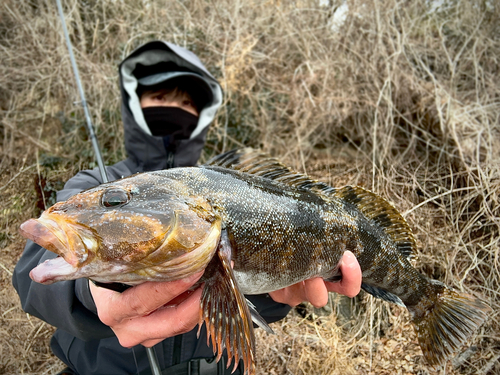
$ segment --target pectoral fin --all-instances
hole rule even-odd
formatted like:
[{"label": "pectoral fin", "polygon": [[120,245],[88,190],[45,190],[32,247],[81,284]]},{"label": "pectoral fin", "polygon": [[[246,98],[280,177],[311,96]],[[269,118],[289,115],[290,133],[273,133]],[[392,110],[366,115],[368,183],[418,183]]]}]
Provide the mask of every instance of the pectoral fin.
[{"label": "pectoral fin", "polygon": [[221,358],[223,351],[227,349],[228,361],[227,368],[234,359],[233,371],[237,368],[239,361],[242,360],[245,368],[244,375],[255,375],[254,353],[255,349],[255,340],[251,315],[245,298],[237,284],[231,267],[229,242],[227,239],[227,235],[224,231],[219,244],[219,248],[207,267],[203,277],[205,284],[201,300],[200,321],[200,328],[203,322],[206,324],[208,333],[207,344],[211,343],[217,355],[217,361]]}]

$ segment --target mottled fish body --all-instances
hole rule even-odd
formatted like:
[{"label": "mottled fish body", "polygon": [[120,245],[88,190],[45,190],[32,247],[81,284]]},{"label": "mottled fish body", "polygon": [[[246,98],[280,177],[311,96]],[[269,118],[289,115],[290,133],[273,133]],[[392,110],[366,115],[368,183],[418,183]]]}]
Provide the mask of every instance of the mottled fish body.
[{"label": "mottled fish body", "polygon": [[275,160],[246,148],[220,155],[204,166],[143,173],[90,189],[50,208],[38,220],[29,220],[21,226],[21,234],[63,257],[47,261],[32,270],[31,276],[36,282],[47,283],[84,277],[101,282],[119,282],[134,285],[142,282],[176,280],[205,269],[200,321],[206,323],[213,346],[220,356],[225,347],[235,364],[242,358],[246,374],[254,374],[254,337],[250,311],[243,295],[271,292],[313,277],[334,281],[339,280],[338,264],[345,250],[355,253],[363,274],[363,289],[375,296],[408,308],[425,358],[433,366],[440,366],[458,350],[486,318],[489,307],[477,298],[457,292],[438,281],[427,278],[410,265],[409,258],[415,249],[415,242],[410,228],[396,209],[382,198],[362,188],[349,186],[337,189],[292,171]]}]

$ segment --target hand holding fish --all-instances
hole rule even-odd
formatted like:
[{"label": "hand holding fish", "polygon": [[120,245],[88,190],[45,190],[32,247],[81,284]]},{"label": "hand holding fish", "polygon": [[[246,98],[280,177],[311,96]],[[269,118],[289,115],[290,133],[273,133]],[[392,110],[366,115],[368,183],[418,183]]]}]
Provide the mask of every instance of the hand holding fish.
[{"label": "hand holding fish", "polygon": [[199,311],[201,292],[201,287],[191,291],[192,287],[202,275],[202,272],[181,280],[169,282],[148,282],[129,289],[122,293],[118,293],[108,289],[95,286],[92,282],[88,283],[97,308],[98,315],[101,321],[112,329],[119,340],[120,344],[125,347],[130,347],[140,344],[147,347],[153,346],[166,338],[185,333],[191,331],[197,324],[199,320]]},{"label": "hand holding fish", "polygon": [[328,301],[328,292],[335,292],[352,298],[358,294],[361,288],[362,274],[358,261],[352,252],[346,251],[341,260],[340,269],[342,276],[341,281],[336,283],[324,281],[322,278],[317,278],[309,279],[285,288],[275,291],[269,293],[272,298],[277,302],[288,304],[294,306],[306,301],[318,308],[325,306]]},{"label": "hand holding fish", "polygon": [[[90,282],[89,286],[101,321],[112,329],[119,340],[121,345],[125,347],[131,347],[140,344],[147,347],[152,347],[166,338],[191,331],[198,323],[201,288],[191,290],[203,273],[199,273],[181,280],[170,282],[150,282],[141,284],[120,294],[108,289],[99,287]],[[350,252],[345,252],[341,262],[342,281],[338,283],[325,282],[320,278],[309,279],[286,288],[270,293],[271,297],[277,302],[288,304],[294,306],[306,301],[317,307],[326,305],[328,298],[328,291],[333,291],[352,297],[359,293],[361,284],[361,270],[355,256]]]}]

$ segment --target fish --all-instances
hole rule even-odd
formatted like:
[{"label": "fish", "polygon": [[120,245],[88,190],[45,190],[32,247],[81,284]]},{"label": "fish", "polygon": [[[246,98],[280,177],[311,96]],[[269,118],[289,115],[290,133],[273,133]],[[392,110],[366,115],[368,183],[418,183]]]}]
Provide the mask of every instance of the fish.
[{"label": "fish", "polygon": [[37,219],[31,219],[20,225],[20,234],[60,256],[40,264],[29,273],[34,281],[45,284],[85,277],[96,282],[135,285],[148,281],[174,281],[204,270],[201,282],[205,283],[201,298],[199,328],[205,323],[208,333],[207,344],[211,344],[218,361],[225,349],[228,356],[227,368],[233,360],[233,372],[241,359],[246,375],[255,375],[255,340],[252,321],[271,331],[253,306],[246,300],[245,295],[268,293],[314,277],[334,282],[342,279],[338,264],[344,252],[349,249],[356,257],[362,271],[362,289],[376,297],[407,308],[425,359],[433,369],[442,366],[467,342],[486,319],[491,309],[482,299],[458,291],[417,271],[410,263],[417,246],[411,228],[394,206],[378,195],[358,186],[333,187],[295,171],[258,150],[244,148],[222,153],[203,165],[140,173],[86,190],[49,208]]}]

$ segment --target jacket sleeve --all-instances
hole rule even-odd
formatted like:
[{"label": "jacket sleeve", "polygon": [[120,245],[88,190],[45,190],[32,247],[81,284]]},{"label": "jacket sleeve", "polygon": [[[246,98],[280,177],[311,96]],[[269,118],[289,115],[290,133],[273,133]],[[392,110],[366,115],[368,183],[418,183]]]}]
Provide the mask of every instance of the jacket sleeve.
[{"label": "jacket sleeve", "polygon": [[[87,279],[81,279],[58,282],[51,285],[42,285],[31,280],[28,273],[39,264],[48,259],[55,258],[55,254],[28,240],[23,253],[14,270],[13,277],[13,284],[20,297],[22,306],[25,311],[45,321],[50,324],[66,331],[83,340],[98,339],[113,336],[112,330],[101,322],[96,314],[96,308],[90,293]],[[100,184],[97,171],[82,171],[67,182],[64,189],[58,192],[58,200],[64,200],[83,190]]]}]

